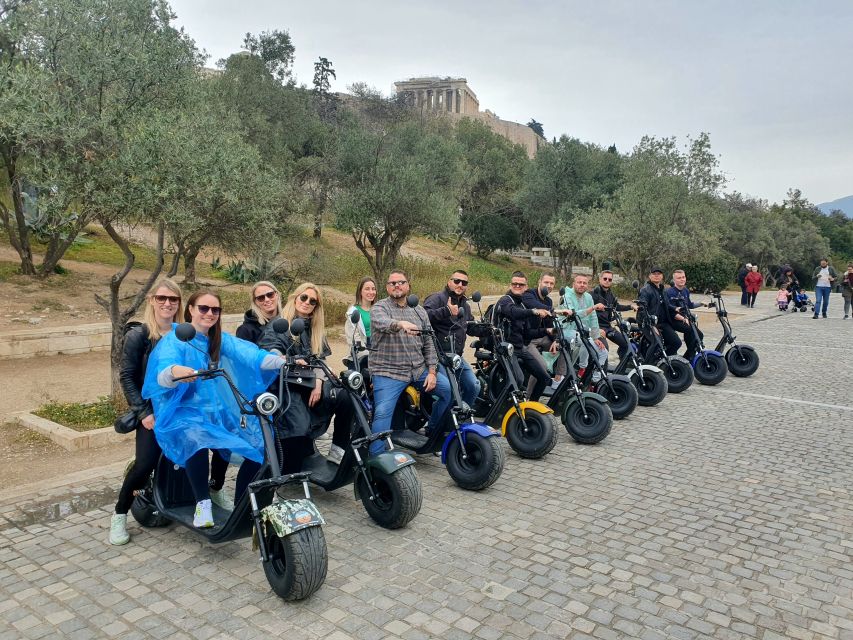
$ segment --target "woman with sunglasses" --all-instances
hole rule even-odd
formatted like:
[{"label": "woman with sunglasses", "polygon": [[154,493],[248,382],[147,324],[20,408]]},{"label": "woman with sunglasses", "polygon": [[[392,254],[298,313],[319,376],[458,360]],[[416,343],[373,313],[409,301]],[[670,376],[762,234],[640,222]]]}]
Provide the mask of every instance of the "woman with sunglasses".
[{"label": "woman with sunglasses", "polygon": [[110,527],[109,542],[114,545],[124,545],[131,539],[126,529],[127,515],[134,498],[134,492],[143,488],[154,469],[161,452],[153,432],[155,419],[151,402],[142,398],[142,389],[149,355],[157,342],[172,330],[172,324],[179,319],[182,312],[182,295],[179,286],[170,279],[166,278],[159,281],[151,290],[146,298],[142,323],[138,323],[126,333],[120,369],[120,383],[129,407],[136,415],[138,422],[135,432],[135,458],[121,485]]},{"label": "woman with sunglasses", "polygon": [[181,342],[171,333],[164,337],[152,351],[143,389],[143,397],[151,399],[157,419],[155,425],[155,436],[165,455],[174,463],[185,468],[196,502],[194,527],[213,527],[211,496],[208,481],[209,465],[209,450],[221,450],[225,459],[235,452],[245,459],[237,475],[235,499],[239,499],[263,463],[263,441],[259,423],[253,417],[243,424],[240,412],[226,381],[221,378],[198,380],[192,375],[198,370],[220,367],[227,371],[243,395],[252,397],[265,390],[275,377],[283,361],[282,357],[264,351],[253,344],[224,333],[221,326],[221,298],[211,291],[202,290],[194,293],[187,302],[184,319],[196,329],[196,336],[189,342]]},{"label": "woman with sunglasses", "polygon": [[257,344],[266,326],[280,316],[282,312],[281,296],[274,284],[268,281],[259,281],[252,286],[251,299],[251,308],[245,312],[244,321],[236,330],[237,337]]},{"label": "woman with sunglasses", "polygon": [[[370,347],[370,315],[371,309],[377,298],[377,288],[375,280],[368,276],[361,279],[357,286],[355,296],[355,304],[347,308],[344,325],[347,344],[350,350],[354,343],[358,342],[364,347]],[[358,324],[353,324],[349,320],[354,310],[358,310],[361,317]]]},{"label": "woman with sunglasses", "polygon": [[[278,432],[283,439],[283,474],[300,471],[303,459],[315,453],[314,440],[328,429],[331,418],[335,416],[335,424],[329,458],[333,462],[339,463],[350,440],[350,427],[352,411],[348,400],[342,397],[334,402],[323,401],[324,374],[315,368],[310,370],[293,370],[288,377],[288,388],[290,392],[290,402],[284,415],[280,416],[277,423]],[[291,333],[279,334],[270,328],[266,329],[259,342],[261,348],[295,356],[312,354],[323,359],[332,354],[326,338],[322,297],[318,288],[313,283],[303,283],[298,286],[285,305],[282,315],[291,325],[297,317],[305,323],[305,330],[296,338]],[[301,365],[307,365],[307,360],[296,360]]]}]

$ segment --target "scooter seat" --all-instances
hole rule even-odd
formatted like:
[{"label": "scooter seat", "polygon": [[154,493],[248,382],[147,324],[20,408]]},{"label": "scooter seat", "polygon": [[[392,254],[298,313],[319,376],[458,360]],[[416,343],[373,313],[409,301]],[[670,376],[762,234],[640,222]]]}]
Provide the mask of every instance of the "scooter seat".
[{"label": "scooter seat", "polygon": [[475,352],[475,359],[485,361],[490,361],[494,360],[494,355],[491,351],[484,349],[477,349]]}]

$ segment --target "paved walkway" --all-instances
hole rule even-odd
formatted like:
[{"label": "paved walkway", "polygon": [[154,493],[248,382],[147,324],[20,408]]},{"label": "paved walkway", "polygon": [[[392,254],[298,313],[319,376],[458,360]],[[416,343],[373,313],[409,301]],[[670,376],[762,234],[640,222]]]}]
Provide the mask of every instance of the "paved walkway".
[{"label": "paved walkway", "polygon": [[424,487],[423,511],[407,529],[391,532],[373,526],[348,489],[313,496],[327,520],[329,572],[325,586],[308,601],[288,605],[272,595],[248,541],[210,547],[179,527],[146,531],[133,523],[131,544],[117,549],[105,544],[111,503],[120,473],[117,465],[50,488],[35,485],[0,495],[0,638],[366,638],[670,638],[853,639],[853,475],[849,469],[853,448],[853,322],[782,315],[763,318],[758,310],[736,326],[740,339],[758,346],[762,367],[753,379],[728,378],[716,388],[695,387],[617,423],[607,441],[593,448],[574,445],[563,431],[556,450],[543,461],[527,461],[509,453],[505,473],[494,487],[478,494],[457,490],[435,458],[419,458],[417,469]]}]

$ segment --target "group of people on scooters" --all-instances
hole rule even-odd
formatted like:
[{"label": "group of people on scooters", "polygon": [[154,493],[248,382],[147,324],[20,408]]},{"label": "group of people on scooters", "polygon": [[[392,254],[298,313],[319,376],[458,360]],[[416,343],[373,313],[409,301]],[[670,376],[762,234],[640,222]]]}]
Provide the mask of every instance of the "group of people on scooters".
[{"label": "group of people on scooters", "polygon": [[[233,501],[224,486],[229,461],[242,460],[233,496],[238,499],[256,474],[263,459],[263,442],[256,425],[241,419],[228,391],[217,387],[217,381],[196,385],[198,371],[218,366],[227,370],[242,393],[251,398],[273,384],[284,361],[282,354],[296,359],[286,378],[290,401],[275,423],[283,447],[282,472],[300,471],[301,460],[315,452],[315,440],[333,425],[329,460],[339,463],[350,440],[350,404],[328,394],[322,371],[308,365],[308,356],[324,358],[331,354],[326,334],[322,291],[314,283],[301,283],[285,301],[275,284],[264,280],[252,286],[251,305],[234,337],[221,330],[222,300],[213,290],[195,291],[184,306],[181,290],[172,280],[164,279],[152,288],[145,305],[143,321],[127,332],[121,370],[122,389],[138,419],[135,460],[123,483],[111,522],[110,541],[114,545],[129,542],[125,521],[135,493],[144,487],[162,452],[170,460],[185,469],[196,503],[194,526],[213,527],[212,504],[233,510]],[[434,341],[423,330],[432,329],[445,349],[462,356],[467,336],[482,336],[469,302],[469,276],[463,269],[452,272],[444,289],[428,296],[421,305],[410,304],[411,278],[402,270],[393,270],[385,283],[387,297],[378,301],[377,281],[367,276],[359,282],[348,318],[357,310],[359,322],[346,322],[347,342],[368,349],[373,408],[372,432],[389,431],[397,402],[407,385],[434,397],[426,434],[442,428],[452,399],[448,375],[456,375],[463,402],[472,406],[480,393],[480,383],[468,361],[452,374],[439,364]],[[602,271],[597,286],[589,293],[589,277],[578,273],[556,307],[550,297],[557,280],[546,272],[532,288],[522,272],[513,273],[508,291],[495,303],[495,318],[506,318],[504,339],[512,344],[528,381],[529,398],[536,399],[550,387],[556,387],[565,372],[565,359],[557,358],[552,376],[542,354],[555,354],[559,346],[556,331],[574,331],[560,319],[578,315],[601,362],[607,362],[607,340],[614,342],[621,353],[629,347],[619,332],[612,331],[612,309],[629,310],[635,305],[620,305],[612,293],[613,273]],[[694,349],[676,298],[692,307],[683,271],[673,273],[674,287],[664,290],[662,270],[654,268],[639,296],[647,313],[655,314],[670,354],[682,344],[676,332],[686,333],[688,350]],[[277,318],[302,321],[304,328],[298,335],[273,330]],[[189,341],[178,340],[172,328],[181,320],[192,324],[196,335]],[[369,447],[372,455],[385,450],[385,440],[374,440]],[[587,351],[582,348],[578,364],[582,371],[587,365]]]}]

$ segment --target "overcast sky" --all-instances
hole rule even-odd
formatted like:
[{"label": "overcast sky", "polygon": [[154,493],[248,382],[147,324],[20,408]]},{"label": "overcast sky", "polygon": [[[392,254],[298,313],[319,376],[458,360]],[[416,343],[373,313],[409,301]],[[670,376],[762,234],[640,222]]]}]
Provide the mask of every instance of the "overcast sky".
[{"label": "overcast sky", "polygon": [[240,49],[244,33],[286,28],[296,47],[295,71],[299,82],[310,85],[318,56],[330,58],[338,75],[332,90],[342,91],[359,80],[390,94],[395,80],[426,75],[466,77],[481,104],[503,118],[526,124],[533,117],[544,125],[547,138],[563,134],[629,151],[644,134],[685,138],[707,130],[729,181],[728,189],[780,202],[789,187],[798,187],[814,204],[853,194],[853,0],[779,0],[537,1],[513,2],[470,0],[445,1],[311,0],[170,0],[180,23],[211,58],[208,65]]}]

